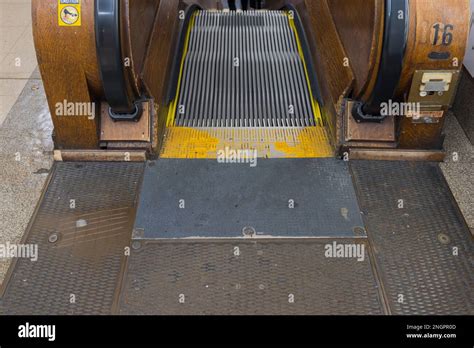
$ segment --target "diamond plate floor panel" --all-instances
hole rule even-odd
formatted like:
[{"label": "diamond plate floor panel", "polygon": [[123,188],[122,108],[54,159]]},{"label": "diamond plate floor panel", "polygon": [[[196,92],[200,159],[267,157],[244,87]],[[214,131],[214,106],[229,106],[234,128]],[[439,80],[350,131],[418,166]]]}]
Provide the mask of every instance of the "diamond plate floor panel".
[{"label": "diamond plate floor panel", "polygon": [[38,258],[36,262],[25,258],[18,258],[0,303],[0,313],[5,314],[43,315],[48,314],[111,314],[118,298],[117,288],[122,278],[125,255],[124,248],[129,245],[133,223],[134,205],[137,188],[143,172],[143,164],[129,163],[56,163],[51,180],[38,209],[24,243],[38,245]]},{"label": "diamond plate floor panel", "polygon": [[129,259],[128,269],[121,300],[121,314],[168,314],[186,315],[223,314],[227,315],[280,314],[383,314],[377,284],[372,271],[367,247],[362,262],[354,258],[326,258],[326,246],[334,241],[341,244],[354,243],[366,246],[365,239],[334,239],[306,240],[222,240],[138,241]]},{"label": "diamond plate floor panel", "polygon": [[[473,239],[453,198],[437,164],[424,163],[351,161],[351,168],[367,230],[367,237],[294,238],[170,239],[131,239],[138,187],[144,173],[144,164],[124,163],[56,163],[49,183],[28,231],[24,243],[38,246],[38,260],[17,259],[10,277],[1,290],[0,314],[339,314],[473,314],[473,264],[474,246]],[[364,245],[364,257],[361,262],[354,257],[328,257],[326,248],[334,242],[344,245]],[[131,245],[131,256],[125,257],[126,247]]]},{"label": "diamond plate floor panel", "polygon": [[312,159],[259,159],[255,168],[243,163],[236,164],[220,163],[216,160],[194,159],[161,159],[148,163],[145,172],[142,192],[137,212],[135,229],[144,230],[144,238],[152,239],[158,238],[224,237],[228,238],[241,237],[244,227],[252,227],[259,236],[292,237],[356,237],[359,230],[364,234],[361,215],[347,163],[333,158],[314,158]]},{"label": "diamond plate floor panel", "polygon": [[377,269],[381,278],[391,314],[474,314],[474,276],[473,267],[474,245],[472,236],[455,202],[438,165],[434,163],[402,162],[352,161],[351,165],[362,210],[365,214],[367,233],[375,253]]}]

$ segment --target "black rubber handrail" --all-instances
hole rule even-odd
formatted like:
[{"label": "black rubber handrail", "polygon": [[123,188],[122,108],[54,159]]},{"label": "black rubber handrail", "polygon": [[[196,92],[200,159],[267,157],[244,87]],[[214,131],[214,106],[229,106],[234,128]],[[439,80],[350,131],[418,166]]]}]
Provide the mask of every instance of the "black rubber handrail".
[{"label": "black rubber handrail", "polygon": [[388,101],[394,97],[396,89],[399,83],[403,67],[403,62],[407,44],[409,23],[409,0],[385,0],[385,20],[382,53],[380,65],[375,86],[371,95],[364,103],[360,101],[355,103],[352,109],[352,114],[356,121],[361,122],[380,122],[384,120],[387,115],[381,115],[381,104]]},{"label": "black rubber handrail", "polygon": [[283,9],[288,11],[292,11],[294,17],[294,21],[298,36],[301,44],[310,83],[310,87],[313,95],[321,107],[324,105],[323,102],[319,81],[310,49],[309,42],[305,32],[301,18],[295,6],[291,4],[287,4]]},{"label": "black rubber handrail", "polygon": [[127,79],[125,70],[121,44],[120,29],[120,0],[95,0],[95,23],[96,45],[100,75],[102,81],[105,97],[109,105],[109,114],[112,119],[116,121],[136,121],[140,118],[142,111],[142,103],[141,98],[137,95]]},{"label": "black rubber handrail", "polygon": [[175,98],[177,91],[178,82],[180,73],[181,63],[182,56],[184,52],[187,34],[189,24],[191,20],[192,16],[195,11],[201,10],[201,7],[195,4],[192,4],[187,7],[185,11],[184,19],[182,20],[179,28],[178,43],[175,50],[174,60],[171,69],[171,82],[168,86],[165,104],[168,105]]}]

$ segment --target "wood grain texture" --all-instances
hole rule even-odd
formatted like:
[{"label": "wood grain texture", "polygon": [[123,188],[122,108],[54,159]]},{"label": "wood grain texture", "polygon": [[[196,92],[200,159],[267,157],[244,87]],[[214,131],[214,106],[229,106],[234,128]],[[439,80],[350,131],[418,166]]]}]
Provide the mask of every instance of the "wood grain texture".
[{"label": "wood grain texture", "polygon": [[155,117],[152,121],[152,148],[157,154],[161,145],[166,123],[167,107],[164,102],[169,82],[170,84],[172,66],[174,61],[181,58],[175,56],[175,52],[178,41],[180,20],[179,19],[179,10],[185,10],[187,5],[182,1],[174,0],[160,1],[155,19],[147,53],[145,57],[141,74],[141,78],[148,93],[154,100],[154,113]]},{"label": "wood grain texture", "polygon": [[94,18],[94,0],[82,0],[82,25],[74,27],[62,27],[58,26],[57,0],[32,0],[32,22],[34,39],[39,67],[45,88],[54,126],[54,139],[56,148],[94,148],[98,146],[98,118],[91,120],[86,116],[60,116],[56,114],[56,104],[64,101],[78,103],[86,103],[95,102],[102,94],[95,45]]},{"label": "wood grain texture", "polygon": [[371,160],[394,161],[420,161],[441,162],[445,159],[446,153],[440,150],[416,150],[384,149],[350,149],[349,156],[350,160]]},{"label": "wood grain texture", "polygon": [[223,10],[222,3],[220,0],[185,0],[183,1],[187,7],[189,5],[195,4],[199,5],[202,9],[211,10]]},{"label": "wood grain texture", "polygon": [[109,117],[108,112],[109,107],[107,103],[102,103],[101,108],[101,126],[100,141],[137,141],[150,142],[150,127],[151,111],[153,106],[151,102],[142,102],[143,112],[141,118],[136,122],[115,122]]},{"label": "wood grain texture", "polygon": [[[396,99],[404,101],[409,93],[415,70],[456,70],[460,68],[464,55],[469,25],[469,0],[410,0],[409,5],[409,31],[401,78],[395,94]],[[329,7],[342,42],[351,62],[355,78],[352,96],[356,99],[364,101],[372,92],[375,85],[381,54],[384,16],[383,1],[369,0],[355,0],[351,1],[337,0],[328,0]],[[427,149],[441,149],[443,140],[442,131],[444,120],[437,124],[412,124],[411,119],[399,118],[397,124],[399,131],[398,138],[400,148]],[[447,42],[442,43],[446,25],[448,29],[446,38],[453,37]],[[433,53],[446,55],[446,59],[434,59]],[[437,37],[435,27],[438,23],[440,27]],[[356,137],[366,137],[359,133]],[[368,130],[372,126],[365,126]]]},{"label": "wood grain texture", "polygon": [[168,1],[166,0],[128,0],[129,8],[130,47],[132,48],[134,66],[135,70],[140,73],[142,71],[144,63],[149,46],[158,9],[161,1]]},{"label": "wood grain texture", "polygon": [[[409,9],[410,15],[409,34],[401,79],[397,91],[397,96],[402,96],[408,93],[413,75],[416,70],[447,70],[452,69],[457,70],[461,68],[465,52],[469,27],[469,0],[411,0]],[[438,23],[445,25],[449,24],[453,26],[452,30],[447,31],[452,34],[453,39],[451,45],[442,45],[442,38],[443,30],[440,31],[437,44],[438,45],[434,46],[434,30],[433,26]],[[430,59],[429,55],[433,52],[448,54],[449,58],[441,60]],[[453,58],[457,59],[457,66],[453,64]]]},{"label": "wood grain texture", "polygon": [[[57,0],[32,0],[33,29],[38,60],[54,124],[54,139],[56,148],[81,149],[98,148],[99,140],[100,111],[99,106],[104,99],[96,52],[94,22],[94,0],[83,0],[81,5],[82,13],[82,25],[78,27],[59,27],[57,21]],[[143,87],[141,77],[160,0],[123,0],[121,4],[121,40],[123,58],[130,58],[130,65],[125,65],[126,78],[129,88],[133,89],[137,95],[143,94]],[[55,114],[55,104],[64,101],[80,103],[89,102],[95,102],[97,117],[93,120],[80,116],[59,116]],[[128,127],[124,123],[124,132]]]},{"label": "wood grain texture", "polygon": [[354,86],[353,95],[355,99],[366,100],[373,89],[376,81],[382,49],[383,37],[384,15],[384,0],[328,0],[328,5],[339,35],[349,59],[350,64],[354,73]]},{"label": "wood grain texture", "polygon": [[[405,56],[402,76],[397,91],[397,97],[404,99],[409,92],[414,74],[416,70],[457,70],[461,67],[466,47],[469,24],[469,0],[411,0],[410,5],[410,27],[407,50]],[[441,149],[444,141],[443,130],[445,119],[444,117],[436,124],[414,124],[409,118],[403,118],[400,123],[400,133],[399,138],[400,148],[423,149]],[[448,45],[443,45],[443,29],[444,25],[452,25],[452,30],[447,30],[452,36],[452,42]],[[432,52],[447,54],[448,59],[436,60],[429,57]],[[436,45],[432,45],[435,41],[435,31],[433,27],[439,23],[441,27]]]},{"label": "wood grain texture", "polygon": [[403,117],[400,122],[399,147],[403,149],[442,149],[444,140],[443,130],[446,116],[443,116],[437,124],[421,124],[413,123],[411,118]]},{"label": "wood grain texture", "polygon": [[123,0],[121,3],[121,32],[122,54],[124,58],[130,58],[130,64],[125,65],[126,78],[131,88],[135,91],[135,95],[143,95],[145,91],[142,84],[141,75],[144,65],[144,61],[148,50],[157,12],[160,2],[159,0]]},{"label": "wood grain texture", "polygon": [[139,150],[69,150],[54,150],[54,161],[66,161],[89,162],[142,162],[146,161],[146,152]]},{"label": "wood grain texture", "polygon": [[161,1],[159,5],[150,38],[148,50],[144,60],[141,78],[149,93],[155,100],[157,104],[161,105],[165,95],[167,82],[170,76],[171,63],[173,59],[181,59],[178,57],[174,57],[175,49],[177,43],[179,27],[179,10],[186,7],[181,1],[175,0],[168,0],[166,1]]},{"label": "wood grain texture", "polygon": [[354,102],[348,102],[345,107],[345,111],[344,115],[345,121],[345,141],[373,141],[380,142],[384,141],[388,142],[392,142],[396,141],[395,132],[395,117],[387,117],[382,123],[358,123],[352,116],[351,112]]},{"label": "wood grain texture", "polygon": [[[342,106],[343,99],[352,95],[362,99],[367,97],[374,87],[380,58],[383,21],[383,0],[287,0],[298,9],[308,38],[310,51],[319,80],[323,102],[322,109],[333,144],[344,144],[344,122]],[[82,27],[59,27],[57,21],[57,0],[32,0],[33,30],[39,64],[53,118],[55,146],[59,149],[93,149],[99,147],[100,122],[99,102],[104,99],[96,55],[94,24],[94,0],[82,0]],[[126,71],[131,87],[154,99],[155,114],[162,116],[150,121],[154,126],[152,137],[155,145],[164,128],[163,117],[166,113],[165,97],[170,80],[172,63],[180,58],[175,53],[179,30],[179,11],[184,10],[191,0],[125,0],[121,2],[122,8],[122,42],[123,54],[131,59],[133,65]],[[398,98],[403,99],[409,91],[414,71],[426,69],[457,69],[461,66],[467,39],[469,20],[469,0],[410,0],[410,29],[402,76],[397,92]],[[439,124],[429,125],[412,124],[411,120],[403,119],[399,125],[400,148],[440,148],[442,144],[443,119]],[[55,105],[64,101],[80,103],[96,102],[96,118],[91,120],[86,116],[60,116],[55,113]],[[437,45],[433,47],[434,33],[433,27],[437,24],[454,26],[451,32],[453,39],[449,45],[443,45],[440,37]],[[212,0],[199,0],[198,4],[207,9],[219,8],[219,2]],[[450,59],[438,60],[429,57],[432,52],[449,54]],[[271,8],[278,8],[284,3],[280,0],[268,3]],[[366,138],[368,133],[359,129],[355,138]],[[344,66],[345,57],[349,58],[350,66]],[[458,67],[453,66],[453,58],[458,58]],[[118,133],[127,134],[126,128]]]}]

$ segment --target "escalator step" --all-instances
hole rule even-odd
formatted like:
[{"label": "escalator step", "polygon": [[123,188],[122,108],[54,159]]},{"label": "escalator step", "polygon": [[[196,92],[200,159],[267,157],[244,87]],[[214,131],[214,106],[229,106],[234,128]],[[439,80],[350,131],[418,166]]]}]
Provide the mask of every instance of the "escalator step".
[{"label": "escalator step", "polygon": [[188,43],[179,84],[178,100],[174,105],[174,122],[170,125],[193,127],[298,127],[315,126],[318,121],[319,109],[312,97],[307,77],[306,68],[300,50],[297,35],[292,26],[292,21],[284,11],[247,11],[243,12],[197,11],[190,24]]}]

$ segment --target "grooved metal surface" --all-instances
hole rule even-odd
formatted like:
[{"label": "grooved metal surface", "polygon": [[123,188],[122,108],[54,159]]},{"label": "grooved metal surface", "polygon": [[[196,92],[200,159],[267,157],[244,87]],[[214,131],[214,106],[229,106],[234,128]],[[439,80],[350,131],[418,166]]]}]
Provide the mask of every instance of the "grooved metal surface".
[{"label": "grooved metal surface", "polygon": [[[315,159],[258,159],[254,168],[248,163],[220,163],[216,160],[160,159],[147,164],[134,228],[144,230],[144,238],[236,237],[243,237],[242,231],[246,227],[252,227],[258,236],[301,237],[353,237],[363,224],[347,163],[333,158]],[[366,235],[362,229],[361,234]]]},{"label": "grooved metal surface", "polygon": [[361,207],[365,214],[367,233],[375,252],[377,269],[381,278],[390,310],[394,314],[474,314],[474,280],[473,265],[474,247],[473,238],[454,200],[438,165],[434,163],[405,162],[351,161],[351,168],[353,173]]},{"label": "grooved metal surface", "polygon": [[[308,314],[382,314],[381,303],[366,247],[363,262],[353,258],[330,258],[325,256],[327,245],[336,241],[331,239],[297,240],[275,241],[270,240],[190,241],[140,241],[141,245],[130,256],[121,299],[120,314],[154,314],[187,315],[222,314],[226,315],[281,314],[293,315]],[[367,246],[364,239],[349,240],[337,239],[337,244],[354,243]]]},{"label": "grooved metal surface", "polygon": [[334,151],[330,144],[328,135],[324,127],[273,127],[233,128],[225,127],[203,128],[179,127],[175,126],[166,128],[163,145],[160,150],[160,158],[217,159],[219,155],[228,150],[246,149],[253,150],[258,158],[323,158],[334,157]]},{"label": "grooved metal surface", "polygon": [[290,24],[288,16],[283,11],[250,11],[240,12],[198,11],[195,15],[184,64],[174,125],[194,127],[273,127],[314,126],[315,122],[310,91],[305,71],[304,63],[299,54],[296,35]]},{"label": "grooved metal surface", "polygon": [[[64,163],[60,162],[55,164],[50,184],[45,193],[24,243],[38,246],[38,261],[21,258],[17,260],[14,270],[0,303],[0,314],[11,314],[38,315],[45,314],[111,314],[118,298],[117,288],[120,284],[123,270],[124,256],[124,248],[129,245],[133,221],[135,198],[143,170],[143,163]],[[50,243],[54,236],[58,237],[56,242]]]}]

